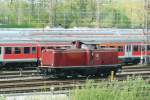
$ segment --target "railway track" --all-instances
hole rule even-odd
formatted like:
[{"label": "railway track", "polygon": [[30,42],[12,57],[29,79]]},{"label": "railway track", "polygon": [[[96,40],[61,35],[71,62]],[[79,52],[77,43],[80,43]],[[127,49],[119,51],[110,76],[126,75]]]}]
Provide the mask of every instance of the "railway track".
[{"label": "railway track", "polygon": [[[85,79],[73,79],[57,80],[48,80],[46,77],[45,79],[41,78],[40,79],[36,79],[20,80],[4,80],[0,82],[1,83],[0,86],[0,94],[13,93],[29,92],[34,92],[49,91],[50,91],[52,87],[53,89],[53,91],[58,91],[63,90],[70,89],[74,88],[78,86],[79,87],[80,85],[80,87],[84,85],[86,81]],[[94,79],[97,81],[101,81],[106,79]]]},{"label": "railway track", "polygon": [[21,77],[19,78],[28,77],[35,76],[39,76],[39,74],[37,70],[16,70],[14,71],[0,71],[0,79],[7,79],[14,78],[18,78]]},{"label": "railway track", "polygon": [[[60,80],[62,79],[49,79],[48,77],[44,77],[39,75],[36,70],[24,70],[26,71],[21,71],[21,75],[19,71],[6,71],[0,72],[0,92],[1,94],[12,93],[21,93],[26,92],[51,91],[52,87],[54,91],[61,90],[71,89],[77,87],[83,86],[86,81],[86,78],[70,79]],[[146,79],[150,78],[150,67],[148,66],[142,66],[136,65],[138,66],[127,66],[123,67],[122,71],[121,73],[117,73],[116,78],[118,80],[124,80],[128,77],[126,76],[136,76],[140,75],[145,79]],[[94,80],[97,82],[103,81],[107,81],[110,79],[106,78],[92,78],[92,80]]]},{"label": "railway track", "polygon": [[126,79],[129,75],[129,77],[136,76],[140,76],[144,79],[150,79],[150,66],[142,65],[134,65],[130,66],[123,66],[122,69],[121,73],[117,73],[117,75],[115,75],[121,79],[122,77],[122,80]]},{"label": "railway track", "polygon": [[150,75],[150,66],[140,65],[135,65],[133,66],[125,66],[122,68],[122,72],[117,75],[121,75],[119,76],[124,75],[126,76],[127,74],[128,76],[135,75],[135,76],[138,75],[143,75],[141,76],[146,75]]}]

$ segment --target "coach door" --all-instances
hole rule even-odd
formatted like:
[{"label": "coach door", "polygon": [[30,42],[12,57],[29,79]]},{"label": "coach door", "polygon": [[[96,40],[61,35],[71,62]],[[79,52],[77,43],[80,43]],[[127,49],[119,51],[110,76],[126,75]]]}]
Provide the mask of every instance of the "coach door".
[{"label": "coach door", "polygon": [[3,59],[3,51],[1,46],[0,49],[0,63]]},{"label": "coach door", "polygon": [[125,56],[127,57],[131,57],[132,55],[132,45],[128,44],[125,46]]}]

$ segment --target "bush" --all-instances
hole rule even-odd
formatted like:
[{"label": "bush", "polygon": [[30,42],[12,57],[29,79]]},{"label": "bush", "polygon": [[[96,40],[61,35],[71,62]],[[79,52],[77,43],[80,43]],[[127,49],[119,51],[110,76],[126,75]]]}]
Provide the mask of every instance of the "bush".
[{"label": "bush", "polygon": [[149,100],[150,98],[150,94],[149,89],[150,91],[150,85],[140,77],[136,77],[138,78],[129,78],[125,81],[121,81],[105,82],[96,83],[93,81],[87,81],[86,85],[83,87],[79,89],[80,88],[76,88],[76,89],[71,92],[73,92],[72,95],[73,100]]}]

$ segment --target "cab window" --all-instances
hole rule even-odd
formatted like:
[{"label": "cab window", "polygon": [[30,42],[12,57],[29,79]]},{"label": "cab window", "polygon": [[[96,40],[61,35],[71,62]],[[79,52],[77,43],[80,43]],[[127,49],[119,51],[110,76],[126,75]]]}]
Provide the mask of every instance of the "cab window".
[{"label": "cab window", "polygon": [[21,48],[17,47],[15,47],[15,49],[14,53],[16,54],[20,54],[21,52]]},{"label": "cab window", "polygon": [[12,52],[11,53],[12,49],[11,47],[5,47],[5,54],[11,54]]},{"label": "cab window", "polygon": [[24,54],[29,54],[30,52],[30,47],[24,47]]}]

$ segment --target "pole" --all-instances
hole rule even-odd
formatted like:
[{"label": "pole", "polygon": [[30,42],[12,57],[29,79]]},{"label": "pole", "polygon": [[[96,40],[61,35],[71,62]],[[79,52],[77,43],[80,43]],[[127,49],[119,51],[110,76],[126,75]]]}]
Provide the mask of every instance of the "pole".
[{"label": "pole", "polygon": [[115,78],[115,72],[113,71],[111,71],[111,80],[112,82]]},{"label": "pole", "polygon": [[18,13],[17,11],[18,15],[17,13],[18,16],[17,21],[19,26],[21,24],[22,12],[22,7],[21,0],[18,0],[18,4],[19,2],[18,7]]},{"label": "pole", "polygon": [[96,27],[99,28],[100,27],[99,22],[99,17],[100,13],[99,8],[99,2],[100,1],[96,0]]},{"label": "pole", "polygon": [[145,6],[144,4],[145,9],[145,13],[144,22],[144,28],[145,42],[145,46],[144,44],[145,48],[144,59],[145,60],[144,64],[148,64],[147,57],[148,59],[147,51],[147,47],[149,44],[149,27],[150,19],[149,21],[150,7],[150,0],[145,0]]}]

